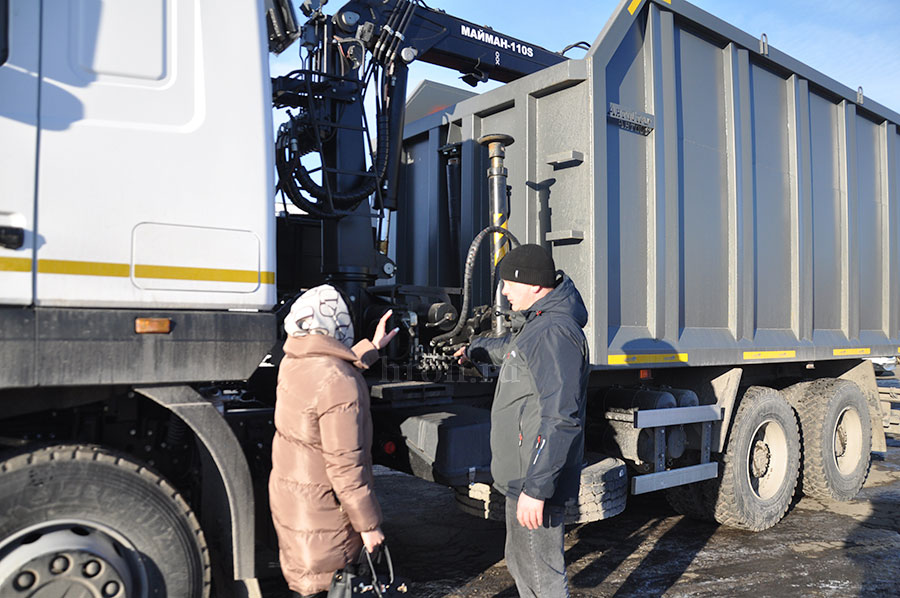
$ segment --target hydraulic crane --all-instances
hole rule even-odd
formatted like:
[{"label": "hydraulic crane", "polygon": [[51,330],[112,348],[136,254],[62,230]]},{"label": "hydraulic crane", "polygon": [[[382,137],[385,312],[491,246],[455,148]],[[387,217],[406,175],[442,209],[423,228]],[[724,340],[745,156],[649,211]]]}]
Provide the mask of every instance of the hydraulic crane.
[{"label": "hydraulic crane", "polygon": [[[367,306],[365,289],[378,277],[384,256],[379,256],[371,234],[372,211],[397,210],[400,156],[409,63],[420,60],[459,71],[463,80],[471,85],[491,79],[506,83],[567,59],[562,55],[425,6],[424,2],[409,0],[355,0],[344,5],[332,16],[322,11],[325,3],[309,0],[300,7],[308,20],[299,28],[287,4],[272,5],[269,10],[270,49],[281,52],[296,38],[301,46],[301,67],[272,81],[274,106],[288,109],[289,119],[279,129],[276,144],[276,162],[280,191],[306,214],[322,219],[322,274],[347,292],[359,319]],[[375,139],[372,143],[363,100],[370,89],[375,95]]]}]

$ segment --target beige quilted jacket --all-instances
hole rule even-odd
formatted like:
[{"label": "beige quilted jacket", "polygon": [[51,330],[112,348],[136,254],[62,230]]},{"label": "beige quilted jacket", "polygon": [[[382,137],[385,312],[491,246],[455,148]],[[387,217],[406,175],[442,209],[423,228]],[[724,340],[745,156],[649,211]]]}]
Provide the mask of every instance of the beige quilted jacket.
[{"label": "beige quilted jacket", "polygon": [[372,431],[368,390],[359,372],[378,360],[378,352],[370,340],[363,340],[350,349],[328,336],[310,335],[302,337],[289,337],[284,346],[285,356],[280,366],[275,413],[276,432],[272,452],[272,470],[269,481],[270,505],[278,537],[282,572],[291,589],[302,594],[311,594],[327,589],[334,572],[358,557],[362,544],[359,532],[372,530],[381,525],[382,514],[374,492],[371,453]]}]

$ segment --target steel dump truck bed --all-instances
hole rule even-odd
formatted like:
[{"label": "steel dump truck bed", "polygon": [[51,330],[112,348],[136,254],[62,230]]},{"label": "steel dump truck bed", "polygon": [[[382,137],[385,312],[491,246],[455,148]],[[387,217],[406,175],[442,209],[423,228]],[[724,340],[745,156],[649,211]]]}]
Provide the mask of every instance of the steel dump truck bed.
[{"label": "steel dump truck bed", "polygon": [[[624,1],[583,59],[564,62],[407,125],[405,132],[406,207],[396,229],[399,280],[405,284],[459,286],[458,266],[471,238],[488,223],[485,149],[474,140],[487,133],[507,133],[516,139],[505,153],[511,188],[509,228],[524,242],[545,244],[582,292],[591,317],[587,329],[593,363],[598,367],[735,364],[897,355],[900,350],[900,199],[898,193],[900,154],[899,115],[682,0]],[[487,303],[489,273],[483,260],[475,285],[476,300]],[[447,145],[459,148],[459,165],[447,169]],[[453,214],[458,214],[458,239],[450,233]]]}]

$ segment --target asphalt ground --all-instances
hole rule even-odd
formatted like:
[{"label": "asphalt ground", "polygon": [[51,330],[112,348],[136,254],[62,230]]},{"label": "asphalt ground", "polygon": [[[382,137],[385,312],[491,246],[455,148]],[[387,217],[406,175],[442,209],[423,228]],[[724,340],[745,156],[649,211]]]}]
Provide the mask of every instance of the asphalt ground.
[{"label": "asphalt ground", "polygon": [[[685,518],[671,510],[661,493],[629,497],[627,511],[610,519],[566,528],[566,558],[571,596],[629,598],[796,597],[807,598],[900,597],[900,434],[888,434],[888,450],[885,454],[874,453],[867,482],[855,501],[829,502],[798,496],[784,519],[768,531],[751,533]],[[516,598],[517,593],[503,561],[504,524],[478,519],[457,509],[453,490],[381,467],[376,467],[376,491],[385,514],[384,528],[398,574],[408,582],[408,595],[420,598]],[[283,598],[287,590],[276,570],[262,584],[265,598]]]},{"label": "asphalt ground", "polygon": [[[608,520],[570,527],[566,535],[566,559],[572,597],[805,597],[863,597],[900,596],[900,436],[888,435],[888,452],[874,455],[868,481],[856,500],[844,503],[798,498],[783,521],[765,532],[751,533],[688,519],[676,514],[659,493],[629,498],[627,511]],[[502,598],[518,596],[503,560],[504,525],[480,520],[457,510],[451,490],[379,467],[375,486],[385,513],[385,530],[398,573],[409,581],[409,595],[424,598]]]}]

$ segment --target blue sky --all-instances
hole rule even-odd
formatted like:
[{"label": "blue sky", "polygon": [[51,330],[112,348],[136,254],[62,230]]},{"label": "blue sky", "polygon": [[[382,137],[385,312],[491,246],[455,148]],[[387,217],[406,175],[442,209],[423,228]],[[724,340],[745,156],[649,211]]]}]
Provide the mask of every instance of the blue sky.
[{"label": "blue sky", "polygon": [[[900,0],[869,0],[865,2],[841,0],[692,0],[694,5],[755,36],[765,32],[771,45],[853,89],[862,86],[867,97],[900,113]],[[555,2],[524,0],[488,2],[484,0],[426,0],[428,5],[481,25],[487,25],[504,34],[556,51],[575,41],[593,41],[619,6],[619,0],[559,0]],[[417,62],[411,65],[409,89],[413,89],[425,77],[469,90],[452,71]],[[273,74],[284,71],[285,66],[298,51],[295,45],[273,63]],[[333,0],[325,9],[332,14],[343,4],[337,0]],[[574,50],[568,56],[579,57],[581,52]],[[477,91],[488,90],[490,86],[478,86]]]}]

